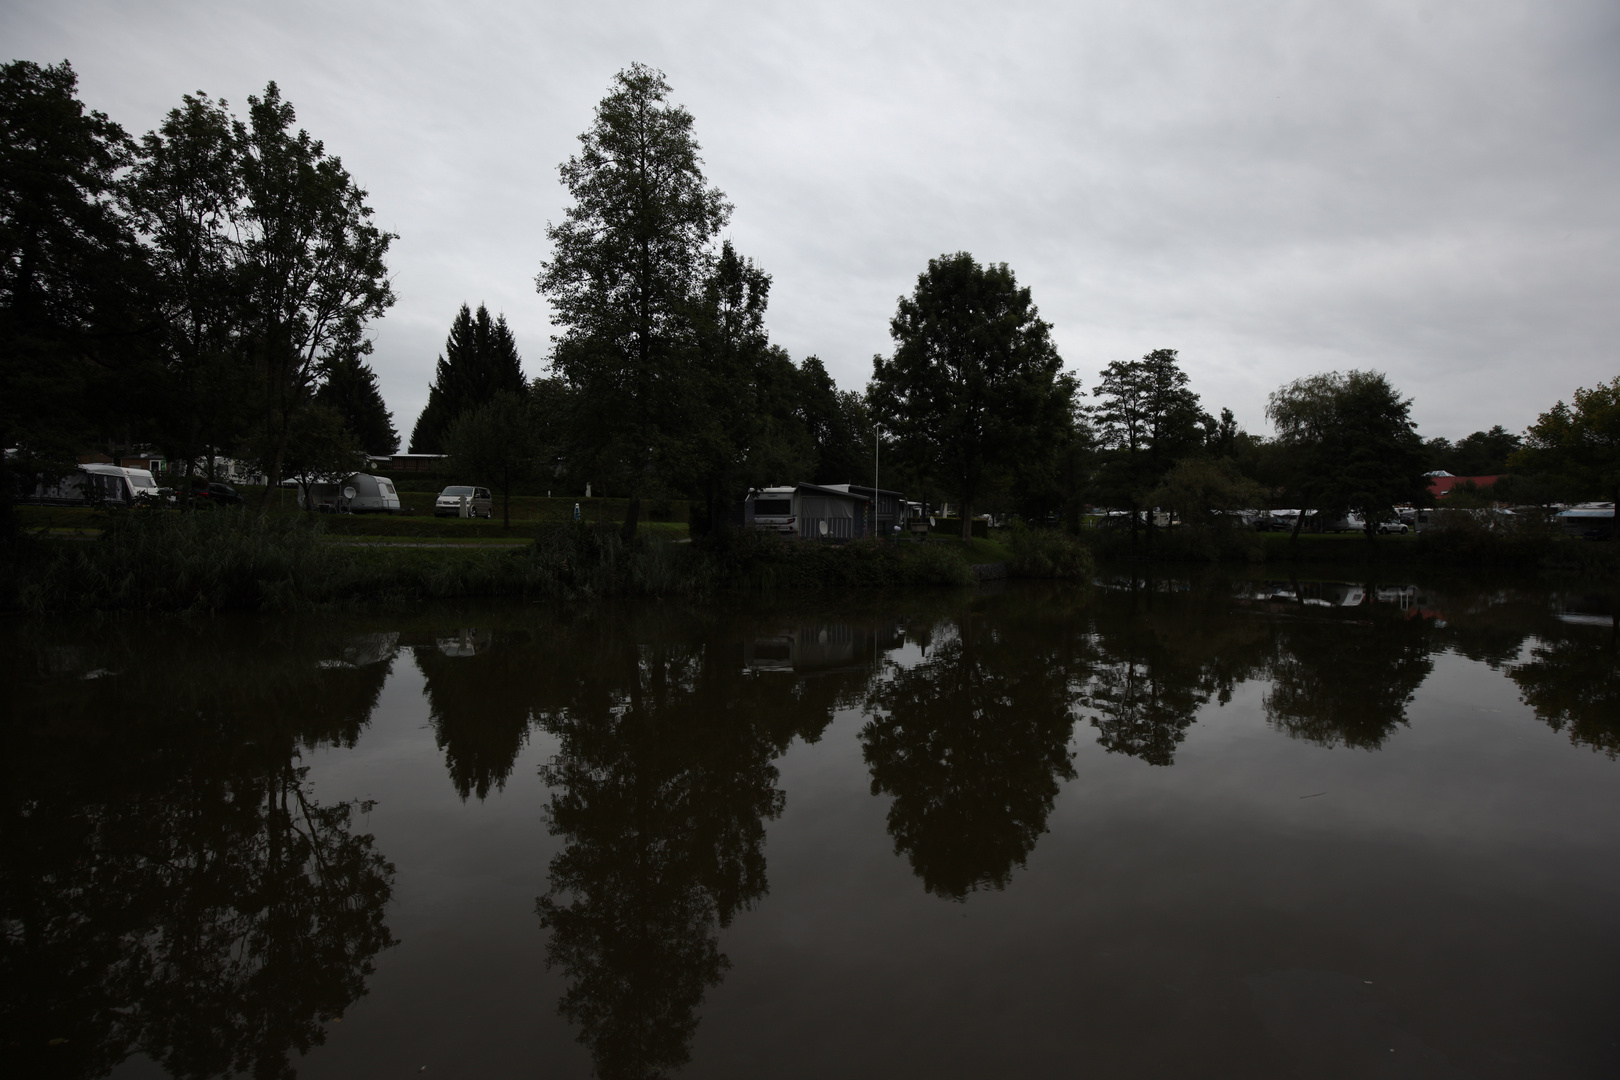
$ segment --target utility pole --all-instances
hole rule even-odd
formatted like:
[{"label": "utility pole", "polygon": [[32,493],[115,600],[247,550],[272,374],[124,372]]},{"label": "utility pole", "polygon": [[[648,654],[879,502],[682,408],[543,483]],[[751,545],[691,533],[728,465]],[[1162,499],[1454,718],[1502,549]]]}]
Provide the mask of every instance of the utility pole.
[{"label": "utility pole", "polygon": [[879,455],[880,449],[879,430],[877,425],[874,421],[874,480],[872,502],[872,521],[873,533],[875,537],[878,526],[878,517],[877,513],[878,503]]}]

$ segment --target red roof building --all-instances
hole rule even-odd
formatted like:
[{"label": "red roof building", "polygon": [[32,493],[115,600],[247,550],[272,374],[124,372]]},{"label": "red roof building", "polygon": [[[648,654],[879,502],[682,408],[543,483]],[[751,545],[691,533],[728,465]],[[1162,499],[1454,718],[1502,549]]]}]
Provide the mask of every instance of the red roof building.
[{"label": "red roof building", "polygon": [[1429,489],[1431,494],[1437,498],[1441,498],[1450,493],[1453,488],[1465,483],[1470,483],[1479,488],[1484,488],[1492,485],[1499,479],[1501,475],[1463,477],[1446,474],[1444,475],[1430,475],[1429,480]]}]

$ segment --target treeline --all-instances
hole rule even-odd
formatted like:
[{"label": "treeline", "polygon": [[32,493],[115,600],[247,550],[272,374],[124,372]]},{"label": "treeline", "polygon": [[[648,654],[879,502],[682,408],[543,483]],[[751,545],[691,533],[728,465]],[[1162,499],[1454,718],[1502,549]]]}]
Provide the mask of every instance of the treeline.
[{"label": "treeline", "polygon": [[368,364],[367,326],[395,302],[384,260],[394,237],[374,224],[366,193],[321,142],[295,126],[295,112],[273,83],[248,100],[245,119],[206,94],[186,95],[157,128],[138,139],[76,98],[77,78],[67,61],[50,67],[17,60],[0,69],[0,445],[8,450],[0,480],[0,511],[7,515],[16,489],[68,472],[79,454],[97,449],[113,457],[149,448],[184,466],[225,455],[256,462],[273,484],[285,476],[353,466],[355,451],[392,452],[399,442]]},{"label": "treeline", "polygon": [[[636,64],[620,74],[560,175],[573,203],[548,233],[554,250],[536,280],[558,329],[548,375],[519,392],[507,363],[512,398],[466,399],[451,354],[489,315],[462,310],[412,445],[427,452],[437,445],[496,484],[527,468],[544,469],[561,487],[629,497],[624,535],[631,535],[641,499],[675,495],[698,502],[697,532],[717,525],[749,486],[799,481],[863,482],[881,453],[881,483],[929,503],[954,502],[966,537],[976,511],[1077,526],[1088,505],[1124,510],[1153,537],[1151,506],[1176,511],[1184,522],[1223,526],[1243,510],[1293,506],[1330,515],[1359,514],[1371,529],[1398,505],[1430,502],[1428,472],[1439,469],[1470,476],[1514,471],[1491,492],[1461,491],[1457,506],[1496,497],[1538,502],[1603,497],[1620,478],[1619,379],[1554,407],[1521,438],[1497,426],[1457,442],[1420,439],[1410,416],[1412,403],[1381,373],[1355,370],[1300,378],[1271,394],[1266,415],[1278,433],[1270,440],[1244,432],[1229,409],[1207,412],[1173,348],[1107,365],[1088,395],[1064,364],[1029,292],[1005,264],[982,265],[965,251],[932,259],[891,319],[892,355],[876,357],[865,394],[840,393],[816,357],[797,364],[768,338],[764,323],[771,278],[719,236],[733,208],[703,176],[690,113],[668,101],[670,89],[660,73]],[[461,428],[445,403],[463,401]]]},{"label": "treeline", "polygon": [[[1356,370],[1315,375],[1279,387],[1267,402],[1272,439],[1244,432],[1230,409],[1206,410],[1174,348],[1108,364],[1088,391],[1065,366],[1029,292],[1006,264],[981,264],[965,251],[932,259],[891,319],[892,354],[876,357],[865,392],[840,391],[817,356],[796,360],[770,341],[765,322],[772,278],[722,236],[733,206],[704,176],[691,114],[673,102],[663,74],[638,64],[619,73],[559,176],[570,198],[535,283],[552,308],[553,344],[543,376],[528,380],[505,317],[462,305],[409,442],[413,452],[449,454],[457,477],[510,494],[520,483],[625,498],[628,540],[647,500],[687,499],[698,535],[727,523],[748,488],[797,481],[868,482],[881,455],[880,483],[932,504],[954,502],[966,537],[974,514],[988,511],[1077,527],[1087,506],[1122,510],[1152,544],[1155,506],[1211,528],[1231,523],[1238,511],[1285,507],[1361,516],[1370,529],[1397,505],[1429,502],[1428,471],[1507,476],[1490,491],[1461,490],[1452,504],[1612,499],[1620,482],[1620,376],[1556,404],[1521,436],[1497,426],[1453,443],[1417,435],[1408,399],[1382,373]],[[394,302],[383,260],[394,237],[373,225],[365,193],[295,118],[272,82],[239,120],[222,101],[191,95],[140,141],[76,100],[72,68],[15,62],[0,71],[5,200],[0,209],[0,335],[5,346],[0,441],[19,452],[3,468],[32,478],[67,469],[85,447],[155,446],[177,463],[224,454],[259,462],[270,481],[352,468],[356,451],[393,452],[399,442],[368,365],[366,327]]]}]

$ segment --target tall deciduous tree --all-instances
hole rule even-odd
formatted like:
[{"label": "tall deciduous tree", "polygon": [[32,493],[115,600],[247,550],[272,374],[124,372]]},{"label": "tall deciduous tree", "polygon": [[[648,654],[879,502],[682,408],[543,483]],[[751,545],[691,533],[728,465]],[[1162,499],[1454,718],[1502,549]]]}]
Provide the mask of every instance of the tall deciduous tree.
[{"label": "tall deciduous tree", "polygon": [[154,316],[155,357],[143,382],[155,442],[189,474],[193,462],[237,440],[246,418],[242,403],[250,397],[251,376],[243,362],[243,311],[236,230],[242,194],[240,149],[226,103],[200,95],[185,95],[182,106],[170,112],[158,129],[143,136],[127,189],[132,220],[141,233],[152,274],[148,305]]},{"label": "tall deciduous tree", "polygon": [[[1574,393],[1572,406],[1560,401],[1527,430],[1524,448],[1510,458],[1514,467],[1551,476],[1576,498],[1608,497],[1620,514],[1620,375],[1607,383],[1600,383],[1591,389],[1579,388]],[[1611,526],[1610,540],[1620,540],[1620,527]]]},{"label": "tall deciduous tree", "polygon": [[445,436],[459,414],[489,403],[500,392],[523,394],[526,384],[515,340],[503,314],[493,318],[482,303],[475,313],[464,303],[452,324],[443,353],[439,358],[428,401],[413,429],[410,444],[412,453],[445,453]]},{"label": "tall deciduous tree", "polygon": [[1325,373],[1297,380],[1272,393],[1266,409],[1281,442],[1292,451],[1293,491],[1300,495],[1301,512],[1295,526],[1296,537],[1307,508],[1329,513],[1353,512],[1362,515],[1369,541],[1376,535],[1376,525],[1396,505],[1428,498],[1427,461],[1423,445],[1410,418],[1411,399],[1404,399],[1381,372],[1355,371]]},{"label": "tall deciduous tree", "polygon": [[97,396],[89,388],[107,384],[128,341],[124,336],[131,275],[139,271],[139,253],[119,205],[119,179],[131,159],[132,145],[124,131],[100,112],[87,111],[77,97],[77,78],[68,62],[44,67],[26,60],[0,66],[0,448],[19,451],[18,457],[0,456],[0,535],[10,536],[17,472],[56,474],[71,468],[75,454],[95,430]]},{"label": "tall deciduous tree", "polygon": [[578,452],[601,479],[623,486],[630,496],[624,527],[626,538],[634,534],[641,498],[656,485],[667,484],[684,456],[695,418],[681,406],[689,400],[695,338],[694,313],[713,260],[712,243],[730,216],[730,204],[703,176],[690,112],[669,102],[670,87],[660,72],[637,63],[616,76],[613,90],[598,104],[593,125],[580,136],[581,151],[559,167],[573,202],[561,223],[547,226],[554,251],[535,280],[552,306],[556,337],[552,364],[575,393],[580,413]]},{"label": "tall deciduous tree", "polygon": [[294,422],[312,398],[322,365],[336,355],[366,355],[372,350],[364,329],[395,302],[384,260],[393,236],[373,225],[366,192],[356,185],[338,158],[326,154],[323,144],[301,129],[294,133],[295,111],[272,81],[261,96],[249,96],[249,122],[234,122],[234,134],[241,147],[244,200],[241,214],[242,258],[250,350],[261,384],[256,434],[269,482],[264,499],[281,479]]},{"label": "tall deciduous tree", "polygon": [[931,259],[910,297],[902,297],[890,327],[896,350],[891,358],[874,357],[874,373],[869,392],[877,421],[921,454],[925,469],[962,500],[962,538],[970,539],[974,503],[994,484],[1006,477],[1022,456],[1046,453],[1072,421],[1075,381],[1061,373],[1062,361],[1026,287],[1020,287],[1007,264],[980,265],[966,251]]},{"label": "tall deciduous tree", "polygon": [[1131,509],[1133,538],[1137,528],[1137,513],[1177,461],[1203,447],[1205,432],[1201,422],[1208,420],[1208,428],[1218,431],[1215,422],[1201,413],[1198,395],[1189,389],[1189,378],[1179,365],[1177,349],[1157,349],[1134,361],[1116,361],[1102,371],[1093,394],[1102,399],[1098,415],[1100,440],[1109,451],[1102,470],[1102,486],[1111,501],[1123,502]]}]

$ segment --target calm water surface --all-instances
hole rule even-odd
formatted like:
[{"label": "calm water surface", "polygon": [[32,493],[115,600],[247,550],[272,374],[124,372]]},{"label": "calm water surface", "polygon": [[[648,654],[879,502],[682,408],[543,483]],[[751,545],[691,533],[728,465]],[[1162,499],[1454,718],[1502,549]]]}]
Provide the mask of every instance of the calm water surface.
[{"label": "calm water surface", "polygon": [[1045,585],[968,593],[843,594],[724,606],[462,607],[413,614],[245,620],[15,623],[0,628],[4,796],[0,829],[0,1054],[7,1075],[89,1077],[714,1077],[1615,1077],[1620,1071],[1620,638],[1613,597],[1527,585],[1116,578],[1091,591]]}]

